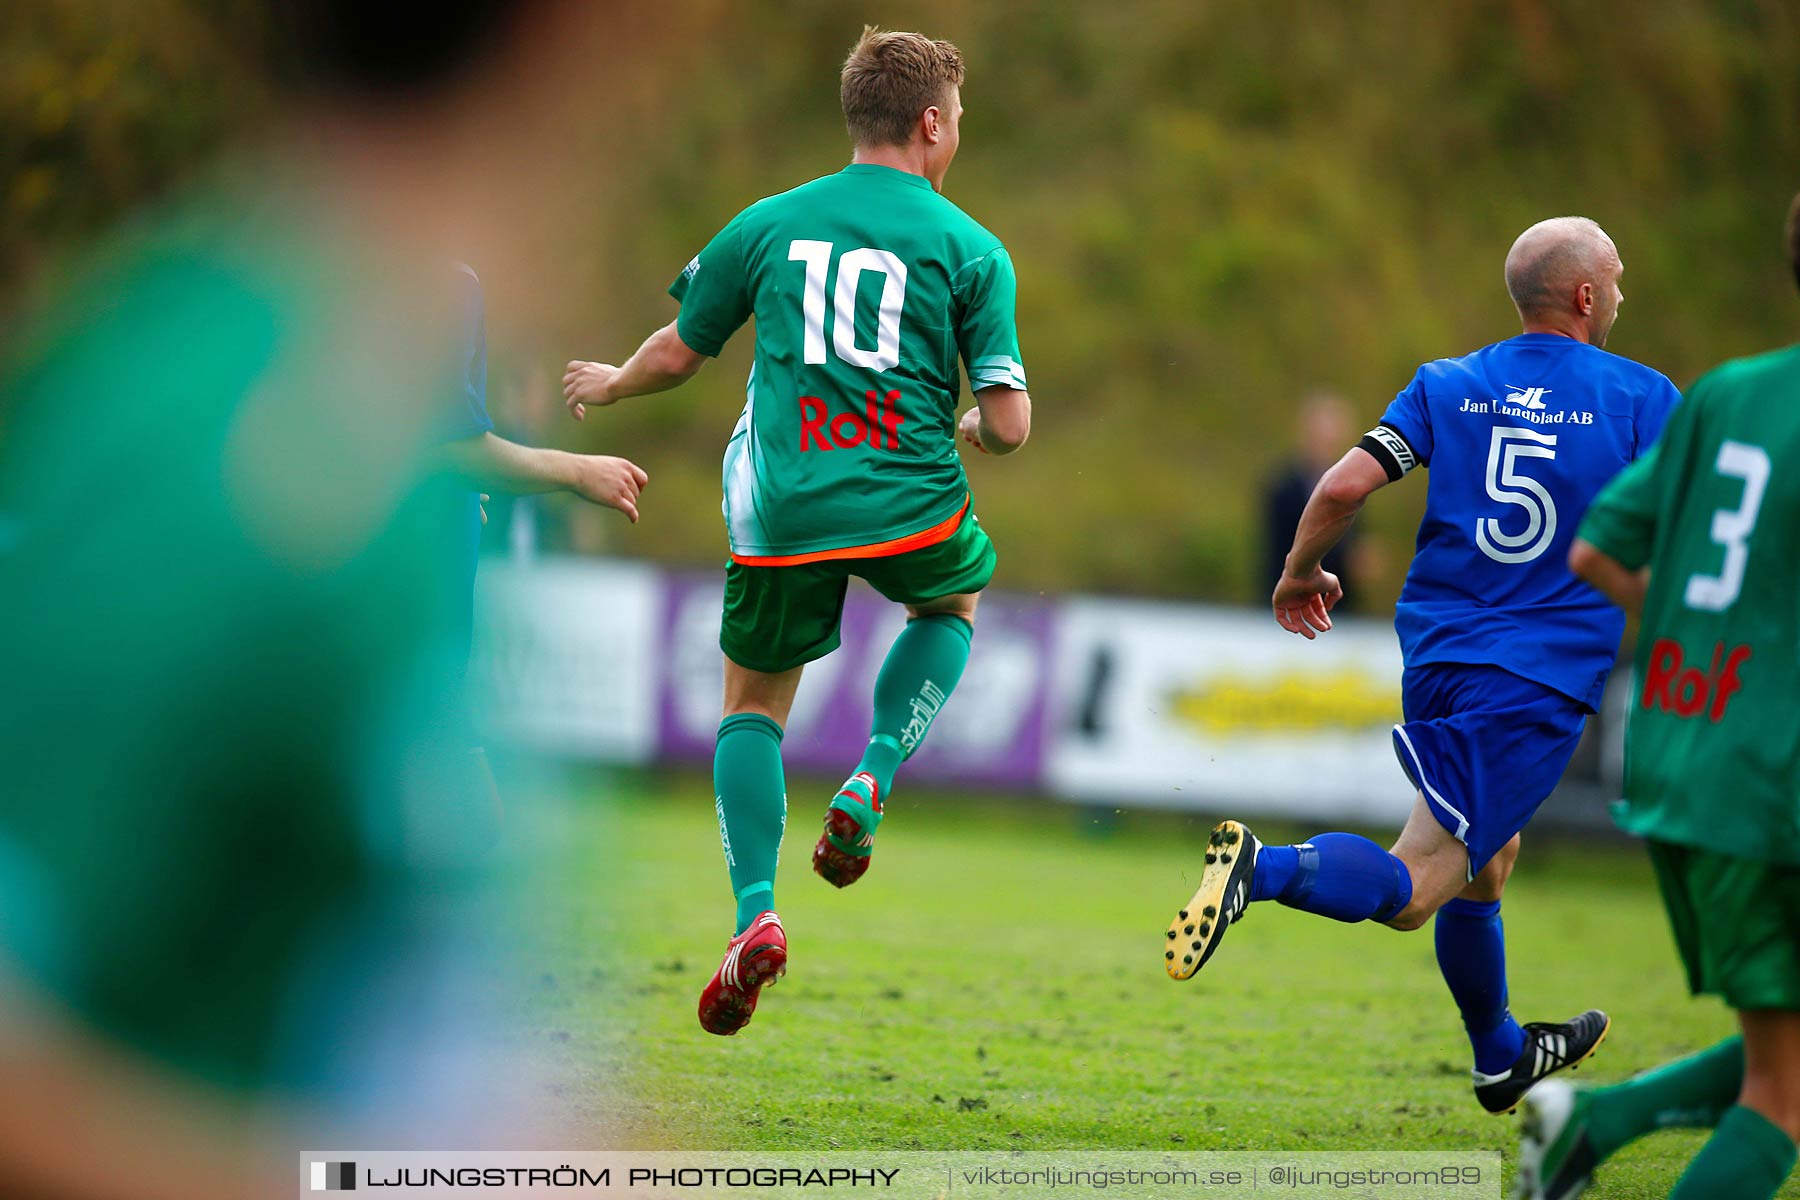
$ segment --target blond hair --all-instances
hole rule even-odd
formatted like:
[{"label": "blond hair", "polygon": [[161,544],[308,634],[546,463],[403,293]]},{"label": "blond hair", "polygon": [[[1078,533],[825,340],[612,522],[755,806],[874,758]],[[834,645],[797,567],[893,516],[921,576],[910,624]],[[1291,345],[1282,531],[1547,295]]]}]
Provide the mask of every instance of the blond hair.
[{"label": "blond hair", "polygon": [[848,130],[855,145],[905,145],[910,141],[916,122],[927,107],[947,105],[952,89],[960,86],[964,78],[964,64],[959,50],[951,42],[931,39],[914,32],[884,31],[870,24],[848,56],[841,71],[841,102]]}]

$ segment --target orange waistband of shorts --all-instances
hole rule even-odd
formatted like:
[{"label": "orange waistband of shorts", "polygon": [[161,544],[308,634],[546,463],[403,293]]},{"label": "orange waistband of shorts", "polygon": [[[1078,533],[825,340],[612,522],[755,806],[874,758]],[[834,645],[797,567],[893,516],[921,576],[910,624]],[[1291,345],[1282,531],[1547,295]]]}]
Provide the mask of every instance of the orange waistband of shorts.
[{"label": "orange waistband of shorts", "polygon": [[786,556],[755,556],[732,554],[733,561],[745,566],[791,566],[845,559],[888,557],[931,546],[947,540],[955,534],[970,507],[971,498],[967,497],[959,510],[943,522],[919,532],[883,542]]}]

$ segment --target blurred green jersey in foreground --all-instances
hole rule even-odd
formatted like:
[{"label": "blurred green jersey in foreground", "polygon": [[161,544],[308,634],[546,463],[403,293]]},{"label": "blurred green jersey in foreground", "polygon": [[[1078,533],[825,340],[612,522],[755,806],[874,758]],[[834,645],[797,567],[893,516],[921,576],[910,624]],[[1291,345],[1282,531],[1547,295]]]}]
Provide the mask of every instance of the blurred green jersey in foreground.
[{"label": "blurred green jersey in foreground", "polygon": [[311,215],[331,208],[264,187],[248,195],[223,189],[113,238],[11,339],[0,398],[0,966],[82,1024],[184,1075],[236,1091],[356,1087],[353,1046],[415,1000],[468,848],[483,837],[470,806],[454,595],[444,584],[457,568],[429,458],[440,413],[459,393],[449,263],[414,263]]}]

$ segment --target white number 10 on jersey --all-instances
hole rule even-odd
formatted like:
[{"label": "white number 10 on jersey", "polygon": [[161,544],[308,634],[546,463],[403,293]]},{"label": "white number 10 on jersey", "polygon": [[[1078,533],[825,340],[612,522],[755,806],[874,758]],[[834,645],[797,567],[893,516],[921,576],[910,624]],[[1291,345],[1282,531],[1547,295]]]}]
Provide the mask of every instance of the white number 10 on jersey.
[{"label": "white number 10 on jersey", "polygon": [[[907,278],[907,267],[890,251],[865,247],[848,251],[839,258],[833,303],[832,342],[838,359],[876,371],[887,371],[899,363],[899,332]],[[808,364],[826,363],[825,290],[833,244],[816,240],[795,240],[790,243],[789,260],[805,263],[802,311],[804,324],[803,361]],[[868,270],[883,275],[874,350],[856,346],[854,318],[861,276]]]}]

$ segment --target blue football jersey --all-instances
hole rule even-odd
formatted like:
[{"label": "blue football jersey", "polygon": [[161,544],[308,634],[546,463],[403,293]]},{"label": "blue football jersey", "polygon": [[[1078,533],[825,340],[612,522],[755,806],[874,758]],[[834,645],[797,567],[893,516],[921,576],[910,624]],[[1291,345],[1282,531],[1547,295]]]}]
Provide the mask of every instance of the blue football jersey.
[{"label": "blue football jersey", "polygon": [[1461,357],[1424,364],[1364,442],[1394,477],[1421,464],[1429,468],[1427,503],[1411,568],[1395,613],[1405,664],[1463,663],[1495,665],[1595,707],[1615,658],[1625,619],[1618,609],[1567,569],[1567,553],[1585,509],[1606,483],[1653,444],[1680,395],[1665,375],[1640,364],[1559,334],[1523,334]]}]

